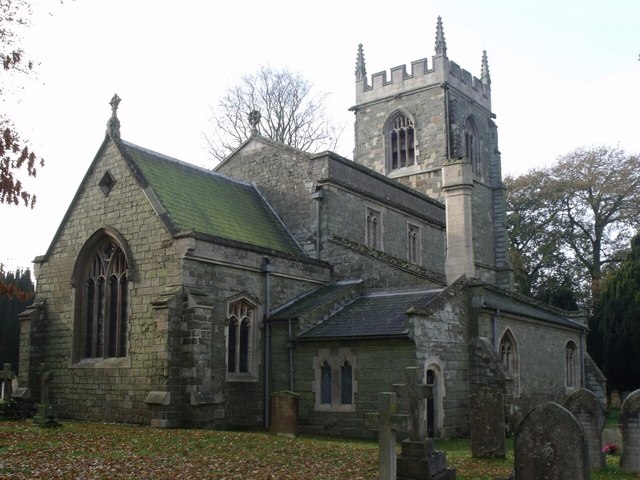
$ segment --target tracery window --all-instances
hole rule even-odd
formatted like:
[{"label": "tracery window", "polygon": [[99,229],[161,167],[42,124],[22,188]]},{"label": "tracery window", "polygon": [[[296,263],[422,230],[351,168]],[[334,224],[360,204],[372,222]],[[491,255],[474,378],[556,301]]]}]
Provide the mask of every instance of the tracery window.
[{"label": "tracery window", "polygon": [[313,389],[316,395],[315,410],[348,411],[354,411],[354,393],[356,389],[356,383],[354,378],[355,360],[347,349],[331,350],[322,348],[314,359],[315,379]]},{"label": "tracery window", "polygon": [[390,169],[393,170],[409,166],[414,165],[416,161],[415,154],[415,131],[412,119],[404,114],[398,112],[387,124],[385,135],[388,145],[387,149],[388,155],[388,164]]},{"label": "tracery window", "polygon": [[82,254],[79,260],[81,266],[76,278],[76,316],[77,340],[75,357],[78,361],[83,358],[102,358],[125,357],[127,353],[129,295],[128,261],[121,247],[111,237],[104,237]]},{"label": "tracery window", "polygon": [[250,374],[252,369],[254,342],[254,334],[256,318],[256,307],[243,298],[228,304],[227,332],[227,372],[231,374]]},{"label": "tracery window", "polygon": [[500,358],[505,368],[512,376],[514,384],[514,394],[518,393],[519,378],[517,346],[515,339],[510,331],[508,329],[503,335],[500,341],[499,348],[499,352]]},{"label": "tracery window", "polygon": [[578,387],[580,382],[579,357],[577,346],[573,341],[569,341],[566,345],[565,353],[566,361],[566,387]]}]

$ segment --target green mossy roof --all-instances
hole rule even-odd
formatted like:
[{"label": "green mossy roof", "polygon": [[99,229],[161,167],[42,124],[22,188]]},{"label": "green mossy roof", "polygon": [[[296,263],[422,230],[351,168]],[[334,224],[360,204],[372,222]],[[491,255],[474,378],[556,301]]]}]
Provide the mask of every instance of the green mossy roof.
[{"label": "green mossy roof", "polygon": [[128,143],[122,142],[125,148],[121,151],[138,171],[138,176],[144,187],[150,186],[164,209],[172,226],[175,231],[192,230],[198,233],[299,256],[303,255],[300,248],[254,186],[228,178],[214,172],[173,159]]}]

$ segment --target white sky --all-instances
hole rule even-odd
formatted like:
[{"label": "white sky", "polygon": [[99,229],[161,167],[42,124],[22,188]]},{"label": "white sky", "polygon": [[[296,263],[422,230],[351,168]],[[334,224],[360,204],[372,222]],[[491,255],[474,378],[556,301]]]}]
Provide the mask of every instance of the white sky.
[{"label": "white sky", "polygon": [[35,210],[0,205],[3,230],[0,240],[0,260],[7,268],[29,267],[34,256],[44,254],[101,142],[111,110],[108,103],[115,92],[123,99],[119,109],[122,139],[201,166],[214,167],[205,150],[202,132],[206,130],[210,109],[226,89],[242,75],[254,72],[261,65],[286,67],[310,80],[318,91],[330,92],[330,114],[346,127],[337,153],[352,159],[353,114],[346,110],[355,103],[354,73],[357,44],[363,43],[368,74],[433,56],[436,18],[442,15],[449,58],[479,77],[482,50],[487,49],[492,82],[492,101],[497,120],[504,173],[521,173],[535,166],[545,166],[576,147],[603,144],[621,147],[629,152],[640,153],[640,2],[636,0],[384,0],[327,0],[312,3],[301,0],[246,0],[239,2],[144,0],[66,0],[63,5],[48,1],[49,14],[37,14],[22,44],[28,56],[38,62],[36,78],[20,80],[22,89],[3,99],[3,107],[10,112],[22,133],[47,163],[27,185],[39,198]]}]

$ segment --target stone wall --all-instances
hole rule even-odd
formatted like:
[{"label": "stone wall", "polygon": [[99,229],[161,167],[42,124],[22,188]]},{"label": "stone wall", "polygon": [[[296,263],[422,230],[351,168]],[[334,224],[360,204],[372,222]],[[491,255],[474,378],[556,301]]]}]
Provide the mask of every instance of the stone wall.
[{"label": "stone wall", "polygon": [[[46,255],[36,260],[37,301],[45,302],[43,330],[31,332],[35,336],[42,335],[42,360],[52,372],[51,397],[58,416],[102,421],[149,422],[149,412],[144,402],[148,392],[163,384],[169,375],[169,361],[158,356],[167,340],[167,332],[160,329],[152,314],[152,302],[166,287],[181,283],[181,273],[175,260],[175,245],[146,199],[114,145],[107,140],[99,153],[97,160],[89,170]],[[70,284],[76,259],[83,245],[92,234],[107,226],[126,240],[125,248],[130,252],[131,290],[128,357],[103,360],[93,358],[73,363],[74,289]],[[108,196],[97,186],[107,169],[116,180]],[[22,371],[21,382],[27,382],[32,375]],[[32,370],[40,365],[31,365]]]}]

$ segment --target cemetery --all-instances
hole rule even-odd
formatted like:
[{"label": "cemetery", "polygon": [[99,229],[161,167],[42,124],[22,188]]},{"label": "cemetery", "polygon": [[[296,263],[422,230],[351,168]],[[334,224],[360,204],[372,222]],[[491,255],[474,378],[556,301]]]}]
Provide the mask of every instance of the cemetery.
[{"label": "cemetery", "polygon": [[[295,422],[298,397],[291,392],[274,392],[273,427],[270,431],[241,431],[161,430],[143,426],[107,424],[57,420],[48,397],[48,383],[56,381],[43,363],[40,369],[41,390],[39,402],[31,405],[28,413],[18,395],[21,391],[10,364],[5,364],[0,375],[0,478],[68,478],[69,473],[83,467],[103,474],[90,478],[107,478],[115,472],[146,471],[145,478],[161,478],[180,464],[179,458],[188,455],[194,460],[184,467],[182,478],[196,478],[212,464],[223,464],[218,468],[239,472],[253,458],[252,478],[374,479],[386,480],[433,479],[572,479],[638,478],[640,474],[640,430],[638,426],[640,390],[630,393],[611,392],[615,405],[619,407],[619,424],[605,424],[605,409],[589,390],[577,389],[566,396],[562,404],[548,402],[537,406],[525,415],[512,436],[505,435],[503,401],[487,389],[480,389],[472,400],[473,410],[471,438],[446,440],[429,438],[425,404],[432,394],[432,385],[419,383],[416,368],[405,368],[405,383],[394,385],[393,392],[380,392],[377,411],[367,412],[365,422],[378,430],[377,441],[341,441],[298,434]],[[616,430],[621,440],[618,444],[606,443],[602,439]],[[66,446],[65,456],[58,451],[63,438]],[[224,450],[227,442],[235,448],[235,454]],[[246,461],[237,463],[238,455],[246,456]],[[92,465],[82,467],[90,456]],[[28,453],[38,448],[38,457]],[[60,477],[50,473],[55,468]]]}]

